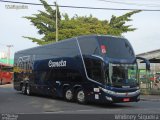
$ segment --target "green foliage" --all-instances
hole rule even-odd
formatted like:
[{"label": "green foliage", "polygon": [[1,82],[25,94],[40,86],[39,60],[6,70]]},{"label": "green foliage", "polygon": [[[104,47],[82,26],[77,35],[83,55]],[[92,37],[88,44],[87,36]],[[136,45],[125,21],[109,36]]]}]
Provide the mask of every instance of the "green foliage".
[{"label": "green foliage", "polygon": [[110,31],[111,29],[110,33],[114,35],[118,35],[120,36],[123,34],[121,33],[126,33],[127,32],[136,30],[136,28],[131,28],[131,25],[126,25],[125,26],[126,22],[131,21],[133,20],[129,18],[132,16],[132,15],[140,12],[140,10],[136,10],[138,11],[133,11],[125,14],[121,16],[117,17],[113,15],[112,16],[111,21],[110,19],[109,26],[111,27]]},{"label": "green foliage", "polygon": [[[45,12],[41,11],[40,10],[38,14],[34,14],[31,18],[30,16],[24,17],[25,18],[29,20],[30,20],[30,21],[38,30],[38,34],[45,36],[40,39],[29,37],[25,37],[23,38],[28,38],[28,39],[33,41],[31,42],[35,42],[40,45],[41,45],[49,43],[54,40],[55,40],[55,37],[51,37],[54,33],[56,30],[55,22],[56,18],[56,10],[53,10],[51,6],[49,6],[47,2],[43,0],[40,0],[43,5],[45,9]],[[60,25],[61,17],[59,10],[59,7],[58,9],[58,26]]]},{"label": "green foliage", "polygon": [[[126,22],[131,21],[130,17],[134,14],[139,12],[141,11],[133,11],[125,14],[121,16],[117,17],[113,15],[111,19],[109,21],[105,20],[99,20],[91,15],[89,17],[85,16],[82,17],[77,15],[71,18],[70,19],[67,13],[66,13],[62,15],[63,19],[61,19],[61,14],[60,14],[58,6],[57,5],[58,13],[58,30],[59,34],[58,35],[59,40],[61,40],[77,36],[81,35],[98,34],[111,35],[120,36],[124,33],[136,30],[135,28],[131,28],[131,25],[126,25]],[[23,17],[29,20],[38,30],[38,34],[42,35],[43,37],[40,39],[35,38],[31,37],[23,37],[31,40],[33,41],[31,42],[35,42],[40,45],[47,44],[53,42],[55,42],[56,36],[56,10],[49,6],[47,2],[43,0],[40,0],[43,5],[45,9],[45,13],[44,11],[39,11],[39,13],[31,16]]]}]

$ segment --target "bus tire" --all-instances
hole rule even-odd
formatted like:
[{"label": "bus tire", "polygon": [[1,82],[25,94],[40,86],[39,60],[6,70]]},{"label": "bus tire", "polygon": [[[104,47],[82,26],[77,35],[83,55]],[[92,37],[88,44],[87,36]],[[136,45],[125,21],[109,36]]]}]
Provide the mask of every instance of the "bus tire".
[{"label": "bus tire", "polygon": [[65,90],[64,94],[64,98],[68,101],[72,101],[73,99],[73,93],[71,89],[69,88]]},{"label": "bus tire", "polygon": [[77,102],[81,104],[85,104],[86,102],[86,97],[84,92],[83,89],[79,89],[78,91],[77,89],[76,100]]},{"label": "bus tire", "polygon": [[30,85],[28,83],[26,86],[26,93],[28,96],[32,95]]},{"label": "bus tire", "polygon": [[21,90],[22,94],[26,95],[26,84],[22,84],[22,89]]}]

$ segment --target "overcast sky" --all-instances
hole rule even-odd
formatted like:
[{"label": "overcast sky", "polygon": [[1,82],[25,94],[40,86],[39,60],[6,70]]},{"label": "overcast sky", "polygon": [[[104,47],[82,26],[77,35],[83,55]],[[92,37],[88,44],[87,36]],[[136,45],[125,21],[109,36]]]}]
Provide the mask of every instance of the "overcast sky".
[{"label": "overcast sky", "polygon": [[[18,4],[4,3],[0,2],[0,29],[1,27],[0,34],[0,52],[6,52],[8,48],[4,45],[11,45],[15,46],[11,48],[11,57],[13,58],[15,52],[24,49],[32,47],[37,46],[36,44],[22,37],[23,36],[40,37],[37,32],[36,28],[27,20],[21,17],[26,16],[30,16],[33,14],[37,13],[38,10],[44,10],[43,6],[34,6],[26,5],[27,9],[8,9],[7,6],[10,5],[20,5]],[[138,29],[137,30],[133,32],[129,32],[123,35],[131,42],[136,54],[146,52],[157,49],[160,49],[160,22],[159,24],[160,18],[160,11],[158,12],[143,12],[136,14],[132,16],[133,21],[128,24],[134,25],[132,26]],[[136,0],[132,1],[128,0],[105,0],[107,1],[109,2],[104,2],[103,0],[57,0],[58,4],[61,5],[83,6],[96,7],[117,8],[150,9],[160,9],[160,1],[156,0],[140,0],[142,1]],[[69,14],[70,18],[76,14],[80,16],[87,16],[91,14],[95,17],[96,17],[103,20],[105,19],[109,20],[112,15],[120,16],[130,11],[118,11],[96,10],[76,9],[64,8],[60,8],[61,13],[65,13]],[[14,1],[18,1],[40,3],[39,0],[11,0]],[[52,4],[56,0],[49,0],[49,3]],[[121,2],[119,3],[108,3],[110,2],[108,1],[116,2]]]}]

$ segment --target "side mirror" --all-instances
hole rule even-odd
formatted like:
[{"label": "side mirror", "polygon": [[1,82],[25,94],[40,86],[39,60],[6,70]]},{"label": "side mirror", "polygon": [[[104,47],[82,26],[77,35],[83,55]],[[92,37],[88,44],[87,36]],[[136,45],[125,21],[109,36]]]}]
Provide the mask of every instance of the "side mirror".
[{"label": "side mirror", "polygon": [[146,63],[146,70],[150,71],[150,64],[149,60],[148,60],[145,58],[140,57],[136,57],[136,59],[142,60],[143,63]]}]

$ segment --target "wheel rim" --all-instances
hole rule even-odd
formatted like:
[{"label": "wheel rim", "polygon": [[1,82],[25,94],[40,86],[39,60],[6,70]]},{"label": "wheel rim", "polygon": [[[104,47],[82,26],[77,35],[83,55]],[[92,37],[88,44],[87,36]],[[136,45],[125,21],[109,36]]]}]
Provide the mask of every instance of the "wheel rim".
[{"label": "wheel rim", "polygon": [[22,92],[24,95],[25,91],[25,86],[23,84],[22,88]]},{"label": "wheel rim", "polygon": [[73,97],[72,91],[71,90],[67,90],[65,96],[67,100],[71,100]]},{"label": "wheel rim", "polygon": [[85,95],[83,91],[79,91],[77,95],[77,99],[79,103],[80,101],[82,104],[85,100]]},{"label": "wheel rim", "polygon": [[30,89],[28,85],[27,87],[27,95],[31,94],[30,93]]}]

